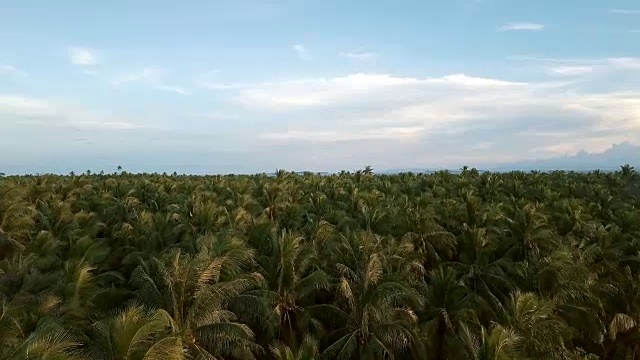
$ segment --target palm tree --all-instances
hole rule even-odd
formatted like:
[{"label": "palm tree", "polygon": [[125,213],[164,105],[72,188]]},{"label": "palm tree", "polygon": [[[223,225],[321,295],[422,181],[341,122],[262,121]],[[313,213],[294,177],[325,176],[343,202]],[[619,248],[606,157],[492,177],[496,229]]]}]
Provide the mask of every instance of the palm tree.
[{"label": "palm tree", "polygon": [[276,343],[269,346],[272,355],[275,360],[315,360],[320,358],[320,354],[318,350],[318,342],[314,339],[308,336],[306,336],[298,350],[296,352],[282,343]]},{"label": "palm tree", "polygon": [[318,268],[315,260],[316,256],[311,245],[304,242],[303,238],[290,233],[283,230],[281,234],[272,236],[270,254],[263,256],[259,259],[268,287],[265,293],[272,309],[271,317],[273,318],[278,334],[277,338],[292,349],[297,350],[297,337],[303,329],[302,322],[307,315],[304,308],[301,304],[307,296],[312,295],[315,291],[330,288],[330,278],[325,272]]},{"label": "palm tree", "polygon": [[567,325],[555,312],[555,306],[551,301],[543,299],[532,293],[526,293],[514,292],[509,307],[509,318],[507,328],[521,338],[518,344],[518,350],[522,356],[532,359],[565,359],[571,352],[564,343],[572,337],[571,330]]},{"label": "palm tree", "polygon": [[324,312],[323,320],[336,329],[328,335],[328,344],[322,356],[341,359],[365,359],[392,358],[396,356],[404,356],[418,350],[419,344],[414,327],[417,323],[417,317],[410,305],[417,305],[418,296],[412,289],[404,284],[401,277],[385,271],[386,259],[381,252],[380,239],[369,233],[360,233],[343,238],[343,242],[336,249],[335,275],[338,279],[336,303],[331,304],[317,305],[312,308]]},{"label": "palm tree", "polygon": [[433,360],[442,360],[461,356],[460,347],[459,333],[464,327],[478,322],[476,311],[479,305],[476,294],[467,288],[457,272],[452,267],[439,267],[428,274],[424,291],[424,306],[418,313],[421,322],[420,326],[428,348]]},{"label": "palm tree", "polygon": [[40,324],[37,329],[27,336],[17,347],[0,349],[0,356],[4,359],[26,360],[35,359],[60,360],[80,360],[84,358],[80,349],[82,343],[78,341],[78,337],[73,335],[70,331],[63,328],[57,323],[53,321],[47,321]]},{"label": "palm tree", "polygon": [[91,350],[92,355],[99,359],[110,360],[137,360],[161,358],[166,359],[184,359],[183,349],[177,343],[177,339],[171,336],[176,327],[170,315],[162,309],[150,311],[139,305],[133,304],[128,306],[113,317],[94,323],[95,335]]},{"label": "palm tree", "polygon": [[610,340],[616,342],[616,345],[611,352],[613,357],[624,359],[634,359],[640,356],[640,326],[638,326],[638,320],[632,316],[622,313],[618,313],[613,318],[609,325],[609,331],[608,331]]},{"label": "palm tree", "polygon": [[65,321],[78,324],[88,324],[88,320],[89,312],[93,310],[96,302],[105,290],[96,283],[94,274],[92,272],[95,268],[85,261],[74,262],[66,262],[66,266],[65,282],[61,284],[64,301],[62,305],[63,317]]},{"label": "palm tree", "polygon": [[526,359],[526,357],[518,354],[517,348],[522,339],[519,336],[511,331],[502,327],[494,323],[488,331],[485,327],[480,327],[480,333],[478,334],[465,325],[461,325],[461,331],[460,338],[468,360],[513,360]]},{"label": "palm tree", "polygon": [[511,215],[504,218],[508,224],[507,239],[506,245],[508,248],[505,255],[510,257],[516,261],[525,259],[529,259],[540,256],[541,252],[550,250],[556,245],[553,233],[547,220],[547,216],[543,213],[541,204],[528,203],[521,207],[516,199],[512,199]]},{"label": "palm tree", "polygon": [[478,300],[482,300],[490,311],[494,319],[504,316],[504,304],[509,300],[510,294],[515,285],[510,282],[505,270],[512,271],[513,264],[507,258],[496,258],[496,250],[499,246],[495,238],[490,235],[490,229],[465,226],[460,237],[460,255],[458,261],[451,262],[452,266],[462,274],[462,279],[469,289],[479,295]]},{"label": "palm tree", "polygon": [[24,189],[14,186],[0,184],[0,258],[4,258],[16,253],[22,249],[26,243],[29,236],[29,231],[34,225],[34,219],[37,213],[34,206],[23,200],[24,194]]},{"label": "palm tree", "polygon": [[10,349],[14,349],[20,345],[20,340],[23,335],[22,330],[18,316],[18,312],[14,305],[6,300],[2,300],[0,304],[0,354],[5,354]]},{"label": "palm tree", "polygon": [[178,352],[178,348],[183,349],[187,358],[246,359],[253,359],[258,347],[253,341],[253,331],[244,324],[236,322],[237,315],[228,310],[229,303],[242,293],[255,287],[257,281],[260,277],[256,274],[242,275],[243,268],[251,263],[254,255],[244,242],[236,238],[217,239],[209,236],[200,240],[201,249],[196,255],[189,255],[176,251],[163,262],[155,258],[137,268],[133,275],[138,299],[148,306],[165,310],[172,319],[172,333],[165,340],[165,344],[170,344],[174,347],[172,352]]}]

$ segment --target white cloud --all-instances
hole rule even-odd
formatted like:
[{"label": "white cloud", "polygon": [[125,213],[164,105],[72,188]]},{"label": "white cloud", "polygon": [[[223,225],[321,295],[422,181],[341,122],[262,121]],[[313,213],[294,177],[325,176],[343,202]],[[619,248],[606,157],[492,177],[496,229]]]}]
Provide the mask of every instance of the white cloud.
[{"label": "white cloud", "polygon": [[[280,79],[256,83],[225,83],[214,76],[200,79],[197,85],[225,93],[216,95],[215,112],[207,113],[201,108],[192,109],[196,115],[169,113],[176,128],[191,128],[203,135],[208,127],[224,128],[230,136],[211,135],[228,142],[228,149],[263,149],[250,156],[258,163],[284,167],[314,167],[320,170],[351,167],[371,163],[375,168],[466,164],[475,165],[560,155],[583,149],[594,151],[624,140],[640,139],[640,92],[633,87],[633,77],[640,62],[637,58],[612,57],[588,59],[521,58],[548,72],[534,81],[524,81],[517,78],[480,76],[458,73],[434,76],[411,76],[388,73],[355,73],[336,76]],[[151,126],[142,119],[92,111],[58,101],[9,94],[0,96],[0,133],[9,123],[29,134],[54,125],[66,133],[86,128],[86,133],[125,133],[132,138],[142,133],[126,131]],[[120,84],[135,84],[178,94],[190,93],[187,88],[166,84],[170,75],[156,66],[119,76]],[[197,152],[208,149],[205,141],[182,140]],[[153,128],[165,120],[154,117]],[[143,135],[139,141],[152,142]]]},{"label": "white cloud", "polygon": [[[373,91],[378,89],[402,85],[437,84],[461,87],[477,88],[519,86],[527,85],[526,83],[505,81],[478,77],[471,77],[464,74],[456,74],[448,75],[438,78],[430,78],[396,77],[388,74],[364,73],[356,73],[340,77],[330,78],[314,78],[258,83],[234,83],[230,84],[210,82],[204,82],[200,85],[206,88],[214,90],[242,90],[244,95],[260,97],[266,92],[272,92],[276,94],[282,91],[300,95],[297,99],[283,100],[283,103],[306,105],[314,105],[316,101],[309,98],[309,92],[320,96],[324,88],[328,88],[332,91],[345,92]],[[275,100],[274,104],[281,101]]]},{"label": "white cloud", "polygon": [[587,74],[594,72],[595,68],[594,66],[572,66],[564,65],[550,68],[550,73],[557,75],[568,76],[577,76]]},{"label": "white cloud", "polygon": [[412,93],[449,88],[463,88],[472,91],[480,91],[491,89],[522,88],[527,85],[523,83],[467,76],[463,74],[455,74],[437,78],[429,78],[397,77],[387,74],[372,74],[359,73],[335,78],[316,78],[253,84],[235,87],[239,90],[238,101],[249,106],[280,111],[298,107],[329,106],[347,102],[361,97],[365,100],[372,96],[381,96],[389,98],[408,96]]},{"label": "white cloud", "polygon": [[511,23],[503,26],[499,29],[502,31],[540,31],[544,30],[545,26],[543,24],[528,22],[514,22],[516,23]]},{"label": "white cloud", "polygon": [[623,58],[612,58],[608,59],[608,63],[613,66],[619,67],[620,68],[629,69],[640,70],[640,58],[621,57]]},{"label": "white cloud", "polygon": [[311,56],[310,52],[306,47],[305,45],[301,44],[296,44],[292,46],[292,48],[297,54],[299,58],[307,60],[311,58]]},{"label": "white cloud", "polygon": [[29,117],[33,116],[40,117],[52,116],[56,113],[54,108],[45,100],[17,95],[10,94],[8,95],[0,95],[0,113],[7,115],[15,115]]},{"label": "white cloud", "polygon": [[516,55],[506,57],[506,60],[520,61],[537,62],[561,63],[580,64],[591,64],[598,61],[602,62],[602,60],[590,59],[568,58],[560,58],[542,57],[536,56]]},{"label": "white cloud", "polygon": [[493,147],[496,143],[495,141],[491,141],[489,142],[480,142],[472,145],[471,148],[475,150],[487,150]]},{"label": "white cloud", "polygon": [[134,82],[150,82],[154,83],[159,81],[164,74],[165,70],[161,68],[154,66],[150,66],[142,69],[142,70],[117,76],[112,82],[116,85]]},{"label": "white cloud", "polygon": [[514,56],[507,58],[511,60],[539,63],[550,63],[554,65],[547,68],[548,73],[556,75],[571,76],[588,75],[594,73],[602,74],[608,72],[634,70],[640,69],[640,58],[626,57],[594,58],[595,59],[583,58],[585,59],[532,57],[524,56]]},{"label": "white cloud", "polygon": [[260,134],[258,138],[280,141],[287,141],[294,140],[296,141],[329,142],[363,140],[382,139],[409,139],[417,137],[424,132],[424,127],[417,126],[411,127],[384,127],[380,128],[344,131],[318,130],[290,130],[282,132],[275,132]]},{"label": "white cloud", "polygon": [[280,146],[298,161],[317,166],[338,166],[360,160],[344,158],[345,154],[362,153],[362,159],[373,159],[394,167],[415,164],[423,153],[429,153],[443,163],[454,161],[494,163],[499,160],[509,161],[545,157],[567,150],[555,145],[566,143],[567,139],[575,142],[569,150],[577,148],[596,151],[613,143],[640,137],[640,91],[614,91],[601,83],[610,73],[602,70],[615,70],[617,75],[634,70],[635,59],[605,58],[586,62],[570,63],[554,62],[556,75],[588,75],[592,69],[598,76],[582,78],[578,81],[556,82],[552,81],[524,82],[457,74],[434,77],[405,77],[388,74],[371,74],[361,73],[325,78],[303,78],[252,84],[235,84],[227,89],[248,116],[273,124],[281,121],[280,130],[263,130],[256,141]]},{"label": "white cloud", "polygon": [[27,76],[28,74],[27,72],[14,66],[5,64],[0,64],[0,75],[6,74],[11,75],[23,76]]},{"label": "white cloud", "polygon": [[438,84],[438,83],[471,88],[496,88],[515,87],[519,87],[527,85],[527,83],[506,81],[497,79],[493,79],[477,77],[471,77],[464,74],[452,74],[454,75],[449,75],[439,78],[428,79],[424,82]]},{"label": "white cloud", "polygon": [[343,52],[339,53],[339,56],[354,59],[361,60],[365,60],[373,58],[377,56],[377,54],[372,52]]},{"label": "white cloud", "polygon": [[563,108],[574,112],[595,118],[600,120],[594,127],[595,130],[604,130],[625,131],[629,130],[640,129],[640,92],[613,92],[601,94],[584,94],[580,96],[566,96],[563,104]]},{"label": "white cloud", "polygon": [[0,94],[0,113],[3,119],[1,126],[30,125],[64,127],[124,130],[145,127],[145,125],[123,120],[116,116],[93,111],[89,111],[81,107],[46,99],[32,97],[16,94]]},{"label": "white cloud", "polygon": [[572,155],[576,153],[581,150],[580,144],[575,143],[562,143],[558,144],[547,145],[535,148],[530,151],[535,152],[542,152],[546,154],[549,154],[553,156],[565,156]]},{"label": "white cloud", "polygon": [[200,85],[205,88],[213,90],[224,90],[239,89],[244,87],[244,85],[240,84],[226,84],[222,83],[206,82],[202,82]]},{"label": "white cloud", "polygon": [[217,76],[222,71],[218,69],[212,69],[207,71],[200,73],[196,75],[192,78],[192,82],[197,86],[209,88],[211,84],[215,84],[215,80]]},{"label": "white cloud", "polygon": [[627,15],[640,15],[640,10],[632,9],[610,9],[610,12],[614,14]]},{"label": "white cloud", "polygon": [[91,69],[83,69],[82,72],[83,73],[90,76],[95,77],[96,77],[100,74],[99,73],[97,70]]},{"label": "white cloud", "polygon": [[243,116],[235,112],[231,111],[224,111],[214,110],[212,111],[202,112],[198,112],[184,115],[190,118],[199,119],[212,120],[219,121],[217,120],[232,121],[243,120]]},{"label": "white cloud", "polygon": [[158,85],[154,87],[156,88],[163,91],[173,92],[182,95],[191,95],[190,91],[187,90],[181,87],[173,86],[162,85]]},{"label": "white cloud", "polygon": [[131,83],[142,83],[150,86],[155,89],[175,93],[181,95],[190,95],[191,93],[189,90],[179,86],[168,85],[163,82],[166,72],[166,70],[162,68],[154,66],[148,66],[139,71],[120,75],[114,78],[111,82],[114,86],[119,86]]},{"label": "white cloud", "polygon": [[96,54],[94,50],[87,48],[77,47],[73,47],[69,49],[69,58],[71,62],[75,65],[84,66],[92,66],[98,64],[98,59]]},{"label": "white cloud", "polygon": [[117,130],[128,130],[146,128],[146,126],[141,125],[130,122],[116,121],[91,121],[73,120],[66,123],[70,126],[79,128],[94,129]]}]

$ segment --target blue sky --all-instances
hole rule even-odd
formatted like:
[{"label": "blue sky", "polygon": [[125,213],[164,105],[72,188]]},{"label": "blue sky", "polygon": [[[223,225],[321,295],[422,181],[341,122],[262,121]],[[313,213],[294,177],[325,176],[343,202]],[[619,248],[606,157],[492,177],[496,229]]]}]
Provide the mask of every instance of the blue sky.
[{"label": "blue sky", "polygon": [[132,171],[237,172],[272,171],[277,168],[318,171],[361,168],[370,163],[374,168],[483,166],[574,154],[580,150],[599,152],[623,141],[640,144],[640,4],[635,0],[472,0],[424,1],[245,0],[223,1],[62,1],[6,0],[0,2],[0,172],[64,172],[90,169],[111,171],[119,164]]}]

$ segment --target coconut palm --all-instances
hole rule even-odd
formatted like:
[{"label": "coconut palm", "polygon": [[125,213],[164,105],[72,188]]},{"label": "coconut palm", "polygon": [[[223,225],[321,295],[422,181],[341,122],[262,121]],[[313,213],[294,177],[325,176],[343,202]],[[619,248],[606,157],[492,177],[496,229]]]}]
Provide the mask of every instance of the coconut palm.
[{"label": "coconut palm", "polygon": [[318,268],[312,246],[304,241],[303,237],[282,230],[281,234],[273,234],[271,244],[270,254],[260,257],[259,262],[268,285],[264,292],[271,306],[271,317],[277,331],[277,338],[293,349],[297,349],[298,336],[303,330],[302,321],[308,321],[303,302],[307,296],[312,295],[314,291],[330,288],[330,278],[325,272]]},{"label": "coconut palm", "polygon": [[418,312],[421,322],[420,326],[428,349],[432,359],[437,360],[442,360],[461,356],[461,347],[459,336],[461,329],[478,321],[476,311],[479,304],[477,295],[464,285],[464,281],[454,269],[449,267],[441,267],[430,272],[426,280],[423,308]]},{"label": "coconut palm", "polygon": [[368,232],[353,234],[344,238],[342,243],[336,249],[335,275],[339,280],[336,286],[337,298],[335,303],[315,306],[315,310],[325,311],[324,321],[331,320],[334,330],[328,334],[328,345],[322,354],[326,357],[340,359],[372,359],[401,357],[418,350],[417,334],[413,331],[418,318],[411,306],[417,304],[418,296],[410,287],[403,283],[403,279],[392,273],[385,272],[386,259],[382,253],[381,239]]},{"label": "coconut palm", "polygon": [[272,355],[275,360],[315,360],[321,358],[318,349],[318,344],[316,340],[308,336],[306,336],[303,340],[297,352],[282,343],[276,343],[269,346]]},{"label": "coconut palm", "polygon": [[170,316],[172,320],[171,334],[164,339],[164,345],[173,347],[172,354],[182,348],[186,358],[199,359],[203,358],[222,359],[252,359],[258,348],[253,341],[253,331],[246,325],[236,322],[237,315],[227,309],[230,302],[239,295],[255,286],[257,274],[241,275],[243,268],[252,262],[254,254],[242,241],[236,238],[217,239],[210,237],[206,237],[201,240],[201,250],[195,255],[184,254],[177,250],[163,261],[155,259],[135,269],[133,282],[137,289],[137,297],[148,306],[165,310]]},{"label": "coconut palm", "polygon": [[521,338],[518,345],[518,352],[530,359],[565,359],[570,353],[566,346],[566,341],[572,336],[570,327],[555,313],[555,306],[551,301],[543,299],[535,294],[515,292],[512,296],[509,306],[509,320],[505,326]]},{"label": "coconut palm", "polygon": [[461,342],[466,353],[466,357],[470,360],[515,360],[524,359],[526,358],[518,353],[517,348],[522,339],[518,335],[507,329],[497,324],[493,324],[489,331],[484,327],[480,327],[479,334],[466,325],[462,325],[460,336]]},{"label": "coconut palm", "polygon": [[182,348],[176,344],[177,339],[171,336],[176,327],[170,315],[165,310],[148,310],[141,306],[132,303],[114,316],[98,322],[94,324],[95,339],[91,345],[91,356],[97,359],[112,360],[132,360],[155,359],[184,359],[184,353]]},{"label": "coconut palm", "polygon": [[53,360],[79,360],[87,358],[82,354],[81,347],[82,344],[79,339],[79,336],[75,335],[69,330],[62,328],[59,324],[54,321],[47,321],[40,324],[36,330],[25,336],[24,340],[16,347],[4,347],[0,350],[0,354],[3,359],[28,360],[32,359]]}]

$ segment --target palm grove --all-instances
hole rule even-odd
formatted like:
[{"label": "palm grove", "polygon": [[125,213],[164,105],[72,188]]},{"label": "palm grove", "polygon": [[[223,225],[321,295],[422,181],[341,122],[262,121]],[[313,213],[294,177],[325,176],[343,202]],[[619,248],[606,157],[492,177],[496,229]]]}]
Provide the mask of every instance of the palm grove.
[{"label": "palm grove", "polygon": [[97,174],[0,177],[0,359],[8,359],[435,359],[632,359],[640,357],[640,175],[628,165],[616,172],[484,173],[465,168],[461,173],[374,175],[369,169],[326,176],[279,171],[275,176],[173,176],[154,174]]}]

